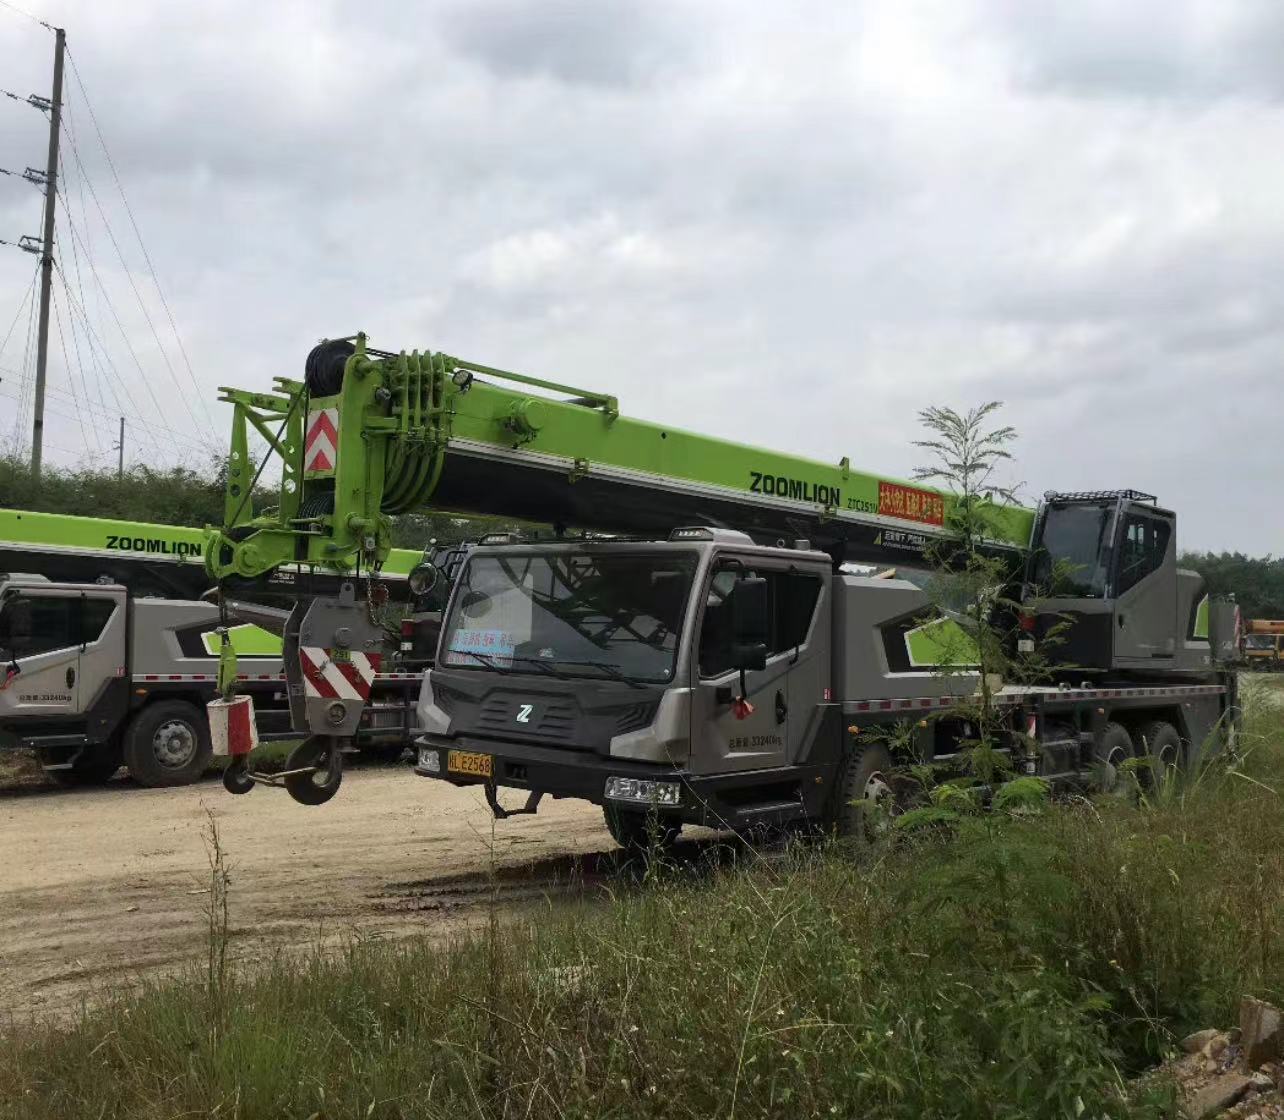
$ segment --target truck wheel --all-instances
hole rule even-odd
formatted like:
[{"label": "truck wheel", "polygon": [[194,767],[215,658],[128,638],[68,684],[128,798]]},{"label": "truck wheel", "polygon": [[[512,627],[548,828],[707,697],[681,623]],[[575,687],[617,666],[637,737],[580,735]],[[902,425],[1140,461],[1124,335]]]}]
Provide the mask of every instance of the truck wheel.
[{"label": "truck wheel", "polygon": [[1096,752],[1097,776],[1097,787],[1100,792],[1113,795],[1121,795],[1129,792],[1131,779],[1123,767],[1124,763],[1136,756],[1131,737],[1125,728],[1117,723],[1109,722],[1104,729]]},{"label": "truck wheel", "polygon": [[1149,785],[1159,787],[1173,771],[1185,768],[1185,750],[1180,734],[1170,723],[1156,720],[1141,729],[1141,740],[1151,765],[1147,778]]},{"label": "truck wheel", "polygon": [[836,804],[832,811],[831,825],[839,836],[872,840],[886,832],[887,814],[894,806],[894,793],[891,782],[892,760],[888,750],[883,745],[874,744],[854,748],[842,762],[835,790]]},{"label": "truck wheel", "polygon": [[628,809],[612,804],[602,807],[606,826],[611,836],[620,847],[632,852],[649,851],[652,847],[661,851],[671,846],[681,832],[682,823],[662,816],[656,816],[652,821],[652,814],[648,810]]},{"label": "truck wheel", "polygon": [[200,778],[209,764],[211,753],[209,730],[203,715],[194,705],[183,701],[163,701],[145,707],[131,722],[125,735],[124,760],[132,776],[143,785],[155,788],[190,784]]},{"label": "truck wheel", "polygon": [[102,785],[115,775],[122,763],[121,747],[115,742],[84,747],[70,769],[46,770],[46,774],[56,783],[67,788]]}]

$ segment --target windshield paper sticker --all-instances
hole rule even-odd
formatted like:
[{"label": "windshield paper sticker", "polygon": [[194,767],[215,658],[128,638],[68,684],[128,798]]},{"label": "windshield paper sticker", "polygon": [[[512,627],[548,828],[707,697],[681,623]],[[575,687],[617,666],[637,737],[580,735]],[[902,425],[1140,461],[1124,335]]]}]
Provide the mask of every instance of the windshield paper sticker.
[{"label": "windshield paper sticker", "polygon": [[472,653],[504,667],[511,666],[516,642],[514,634],[502,630],[484,629],[459,629],[452,636],[448,652],[462,656],[451,658],[456,663],[472,662],[482,664],[481,660],[466,656]]}]

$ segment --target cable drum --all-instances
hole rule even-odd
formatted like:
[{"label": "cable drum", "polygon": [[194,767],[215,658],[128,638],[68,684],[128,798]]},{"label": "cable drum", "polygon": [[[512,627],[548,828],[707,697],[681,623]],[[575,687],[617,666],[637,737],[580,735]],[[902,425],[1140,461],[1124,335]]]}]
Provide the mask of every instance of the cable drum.
[{"label": "cable drum", "polygon": [[317,345],[309,353],[305,362],[305,383],[312,396],[332,396],[341,391],[346,360],[355,352],[354,344],[345,340],[327,340]]}]

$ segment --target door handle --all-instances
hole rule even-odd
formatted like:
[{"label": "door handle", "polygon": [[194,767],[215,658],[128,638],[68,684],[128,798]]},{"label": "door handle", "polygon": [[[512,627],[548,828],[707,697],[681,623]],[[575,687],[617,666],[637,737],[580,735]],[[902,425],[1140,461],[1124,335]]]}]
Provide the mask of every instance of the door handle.
[{"label": "door handle", "polygon": [[777,724],[782,724],[787,717],[788,711],[788,707],[783,692],[778,690],[775,696],[775,715]]},{"label": "door handle", "polygon": [[67,687],[70,688],[74,686],[76,677],[76,670],[69,667],[66,671],[65,678]]},{"label": "door handle", "polygon": [[1122,612],[1117,615],[1117,621],[1119,628],[1124,628],[1126,620],[1126,615]]}]

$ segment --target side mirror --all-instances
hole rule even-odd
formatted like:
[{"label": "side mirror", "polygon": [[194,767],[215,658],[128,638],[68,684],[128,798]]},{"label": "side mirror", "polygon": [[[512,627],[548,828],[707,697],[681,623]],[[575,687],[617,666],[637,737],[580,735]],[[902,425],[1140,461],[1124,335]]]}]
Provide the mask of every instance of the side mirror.
[{"label": "side mirror", "polygon": [[732,666],[741,670],[757,670],[765,667],[770,636],[770,618],[767,579],[747,576],[737,580],[729,597],[732,639]]}]

